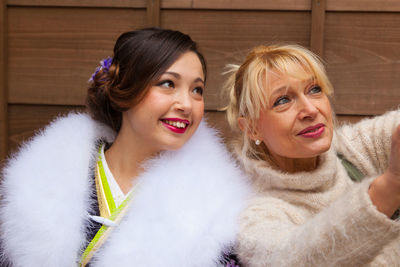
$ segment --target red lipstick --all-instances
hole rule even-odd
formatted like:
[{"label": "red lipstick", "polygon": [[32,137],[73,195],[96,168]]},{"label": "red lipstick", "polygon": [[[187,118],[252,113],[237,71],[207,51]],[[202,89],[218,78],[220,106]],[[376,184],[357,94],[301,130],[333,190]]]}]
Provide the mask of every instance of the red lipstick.
[{"label": "red lipstick", "polygon": [[160,120],[166,128],[176,133],[182,134],[185,133],[186,129],[187,129],[190,122],[187,120],[182,119],[178,118],[164,118]]},{"label": "red lipstick", "polygon": [[321,123],[320,123],[313,126],[308,127],[299,132],[297,135],[300,136],[307,138],[317,138],[321,136],[325,130],[325,125]]}]

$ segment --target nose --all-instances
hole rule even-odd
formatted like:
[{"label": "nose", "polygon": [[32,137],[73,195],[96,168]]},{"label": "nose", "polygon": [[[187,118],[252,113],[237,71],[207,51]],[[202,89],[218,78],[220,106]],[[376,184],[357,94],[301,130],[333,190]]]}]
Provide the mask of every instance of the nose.
[{"label": "nose", "polygon": [[313,101],[306,96],[303,96],[302,98],[297,101],[298,109],[298,115],[299,119],[303,120],[304,119],[312,119],[316,118],[316,117],[319,112],[318,108],[317,107]]},{"label": "nose", "polygon": [[192,110],[192,99],[188,90],[178,90],[176,96],[176,109],[183,113],[183,114],[188,115]]}]

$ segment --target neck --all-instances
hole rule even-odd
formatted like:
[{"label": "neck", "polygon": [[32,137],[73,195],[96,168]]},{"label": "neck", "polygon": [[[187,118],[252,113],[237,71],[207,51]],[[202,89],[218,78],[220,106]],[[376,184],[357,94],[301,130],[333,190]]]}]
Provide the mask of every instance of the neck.
[{"label": "neck", "polygon": [[274,167],[275,166],[276,168],[285,172],[292,173],[307,171],[312,171],[316,169],[318,165],[318,157],[308,158],[287,158],[279,156],[273,156],[273,155],[269,157],[269,159]]},{"label": "neck", "polygon": [[136,142],[128,135],[124,134],[122,128],[111,147],[105,152],[105,157],[109,168],[119,186],[124,194],[127,194],[133,186],[133,182],[135,179],[143,170],[142,164],[148,159],[155,154],[151,151],[145,148],[140,146],[140,142]]}]

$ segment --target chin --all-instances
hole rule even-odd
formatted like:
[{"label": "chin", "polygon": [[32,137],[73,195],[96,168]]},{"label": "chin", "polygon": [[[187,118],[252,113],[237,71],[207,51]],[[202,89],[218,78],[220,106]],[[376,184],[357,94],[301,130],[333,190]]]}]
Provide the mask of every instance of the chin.
[{"label": "chin", "polygon": [[181,149],[185,143],[168,143],[170,144],[166,145],[164,150],[171,151],[175,151]]},{"label": "chin", "polygon": [[175,151],[179,150],[182,146],[178,146],[180,147],[170,147],[165,150],[167,151]]},{"label": "chin", "polygon": [[328,151],[330,149],[330,145],[326,145],[328,146],[321,147],[320,149],[314,151],[313,154],[314,154],[313,157],[319,156],[324,153]]},{"label": "chin", "polygon": [[319,156],[324,153],[328,151],[330,149],[330,145],[331,144],[317,147],[315,146],[307,148],[302,149],[302,152],[298,153],[301,154],[298,158],[313,158]]},{"label": "chin", "polygon": [[332,142],[332,138],[325,138],[325,140],[320,140],[321,142],[315,144],[312,148],[315,152],[316,153],[319,155],[326,152],[330,149]]}]

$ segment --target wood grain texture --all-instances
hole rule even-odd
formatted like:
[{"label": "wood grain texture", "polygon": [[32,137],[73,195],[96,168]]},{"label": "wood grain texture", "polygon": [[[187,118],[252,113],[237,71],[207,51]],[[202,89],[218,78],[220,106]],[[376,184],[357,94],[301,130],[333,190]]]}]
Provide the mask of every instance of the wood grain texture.
[{"label": "wood grain texture", "polygon": [[327,63],[329,76],[335,88],[335,109],[338,114],[351,114],[370,115],[379,114],[400,104],[400,51],[399,47],[400,39],[400,13],[354,13],[328,12],[326,17],[325,48],[325,59]]},{"label": "wood grain texture", "polygon": [[129,8],[146,8],[146,0],[111,0],[113,1],[107,0],[61,0],[63,1],[57,0],[8,0],[7,2],[9,6],[31,6],[44,7],[42,6],[55,7],[101,7],[122,8],[120,7]]},{"label": "wood grain texture", "polygon": [[[100,60],[108,56],[112,56],[112,50],[116,39],[122,32],[144,27],[146,20],[146,11],[138,9],[98,9],[76,8],[37,8],[13,7],[8,9],[9,18],[8,23],[9,67],[8,65],[9,97],[9,103],[47,104],[80,105],[84,103],[88,79],[99,64]],[[103,18],[119,18],[110,21]]]},{"label": "wood grain texture", "polygon": [[194,9],[205,9],[238,10],[283,10],[306,11],[311,11],[311,5],[309,0],[282,0],[278,1],[274,0],[252,0],[248,1],[238,0],[175,0],[164,0],[161,3],[161,8],[178,9],[182,8],[187,9],[189,8]]},{"label": "wood grain texture", "polygon": [[162,0],[147,0],[147,26],[152,27],[160,27],[160,1]]},{"label": "wood grain texture", "polygon": [[400,1],[396,0],[352,0],[351,1],[347,0],[327,0],[327,11],[359,11],[392,12],[400,12]]},{"label": "wood grain texture", "polygon": [[8,108],[7,85],[7,77],[6,73],[7,65],[7,19],[6,4],[6,0],[2,0],[0,3],[0,163],[4,159],[7,153],[8,148],[8,113],[7,115]]},{"label": "wood grain texture", "polygon": [[310,12],[274,12],[252,11],[212,11],[204,10],[200,11],[186,10],[164,10],[161,15],[161,24],[163,27],[176,29],[188,34],[197,42],[207,61],[208,73],[206,89],[204,93],[206,106],[206,109],[216,110],[226,105],[227,101],[222,95],[222,91],[223,83],[227,77],[221,74],[226,70],[225,66],[232,63],[237,64],[241,63],[249,50],[257,45],[286,42],[296,43],[309,47],[309,40],[311,25],[311,16]]},{"label": "wood grain texture", "polygon": [[[272,0],[252,0],[250,1],[236,0],[164,0],[161,3],[161,7],[167,9],[210,9],[233,10],[293,10],[302,11],[311,10],[311,0],[284,0],[280,1]],[[130,8],[146,8],[146,0],[62,0],[7,0],[8,6],[21,6],[76,7],[112,7],[119,8],[123,7]],[[327,10],[332,11],[365,11],[388,12],[396,12],[400,11],[400,2],[397,0],[354,0],[350,1],[346,0],[327,0]]]},{"label": "wood grain texture", "polygon": [[324,45],[324,36],[325,16],[326,0],[312,0],[312,14],[311,37],[310,46],[312,51],[321,57],[323,57]]}]

